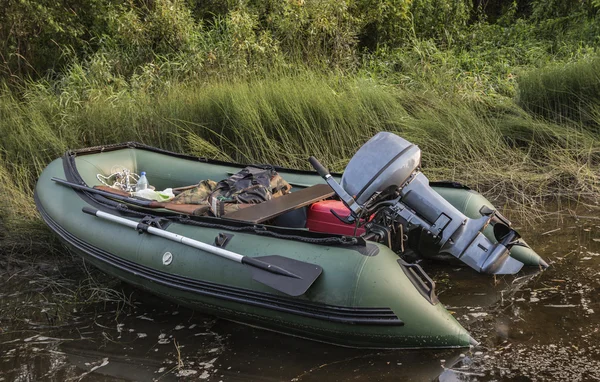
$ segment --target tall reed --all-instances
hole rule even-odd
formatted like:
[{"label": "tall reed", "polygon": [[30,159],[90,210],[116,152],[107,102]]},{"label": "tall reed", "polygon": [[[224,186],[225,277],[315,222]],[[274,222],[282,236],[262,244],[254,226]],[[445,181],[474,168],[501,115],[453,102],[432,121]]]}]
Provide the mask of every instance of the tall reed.
[{"label": "tall reed", "polygon": [[559,122],[564,121],[580,121],[600,132],[600,126],[597,122],[600,102],[600,57],[595,57],[564,65],[552,65],[547,67],[531,70],[518,78],[518,103],[524,108],[536,114]]}]

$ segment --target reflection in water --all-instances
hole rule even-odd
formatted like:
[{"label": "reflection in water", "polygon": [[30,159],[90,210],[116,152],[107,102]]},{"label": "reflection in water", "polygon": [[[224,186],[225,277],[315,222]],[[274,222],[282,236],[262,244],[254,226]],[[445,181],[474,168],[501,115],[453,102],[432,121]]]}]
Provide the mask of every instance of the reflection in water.
[{"label": "reflection in water", "polygon": [[252,328],[202,315],[189,310],[166,304],[148,295],[138,295],[135,308],[128,312],[110,311],[88,317],[75,328],[51,331],[55,337],[37,334],[28,338],[16,337],[11,341],[3,341],[2,350],[9,349],[2,360],[2,370],[9,380],[77,380],[83,377],[88,381],[147,380],[159,379],[163,381],[184,379],[223,380],[292,380],[297,381],[326,380],[431,380],[456,363],[464,349],[429,351],[390,351],[349,349],[310,341]]},{"label": "reflection in water", "polygon": [[209,381],[264,380],[320,381],[325,380],[415,380],[466,381],[511,380],[524,376],[526,380],[600,380],[600,361],[599,332],[600,220],[577,221],[558,216],[532,232],[524,233],[528,240],[552,265],[546,272],[497,277],[477,274],[466,268],[423,264],[438,284],[439,298],[481,344],[471,349],[432,351],[387,351],[347,349],[277,334],[216,319],[173,305],[122,285],[130,303],[127,307],[117,301],[87,305],[79,312],[77,301],[66,301],[61,291],[76,289],[78,284],[68,278],[61,267],[34,271],[7,268],[1,277],[0,336],[0,381],[81,380],[90,381],[205,380]]}]

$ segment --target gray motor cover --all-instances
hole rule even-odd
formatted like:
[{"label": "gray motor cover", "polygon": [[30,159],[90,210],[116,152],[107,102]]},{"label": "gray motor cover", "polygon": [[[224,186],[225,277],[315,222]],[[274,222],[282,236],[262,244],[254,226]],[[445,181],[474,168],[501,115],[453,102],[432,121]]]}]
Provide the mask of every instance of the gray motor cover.
[{"label": "gray motor cover", "polygon": [[352,158],[344,171],[341,181],[341,185],[344,190],[354,197],[359,205],[364,205],[374,193],[383,191],[392,186],[400,187],[420,165],[421,151],[417,146],[392,133],[386,132],[380,132],[363,145]]}]

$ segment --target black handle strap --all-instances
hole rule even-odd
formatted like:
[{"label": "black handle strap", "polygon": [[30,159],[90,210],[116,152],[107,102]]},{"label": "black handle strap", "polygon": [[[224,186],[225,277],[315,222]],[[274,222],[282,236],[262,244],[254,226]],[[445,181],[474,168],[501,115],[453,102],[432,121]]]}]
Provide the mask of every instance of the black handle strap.
[{"label": "black handle strap", "polygon": [[329,175],[329,171],[313,156],[310,156],[308,160],[313,167],[317,171],[320,176],[324,178],[328,175]]}]

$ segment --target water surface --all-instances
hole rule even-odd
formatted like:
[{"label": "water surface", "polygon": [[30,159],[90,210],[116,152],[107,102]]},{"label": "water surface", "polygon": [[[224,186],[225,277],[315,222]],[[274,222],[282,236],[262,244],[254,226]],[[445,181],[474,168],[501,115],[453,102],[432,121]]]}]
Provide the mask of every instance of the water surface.
[{"label": "water surface", "polygon": [[552,266],[545,272],[531,269],[518,275],[497,277],[476,274],[471,269],[447,265],[422,264],[436,282],[440,300],[481,344],[469,349],[426,351],[385,351],[348,349],[286,336],[225,321],[174,305],[129,287],[92,269],[86,272],[68,256],[60,263],[0,261],[0,381],[163,381],[186,380],[227,381],[247,380],[268,381],[302,381],[347,380],[367,381],[410,380],[418,381],[559,380],[581,381],[600,380],[600,298],[600,220],[595,217],[578,219],[568,214],[550,214],[534,227],[522,229],[523,236]]}]

